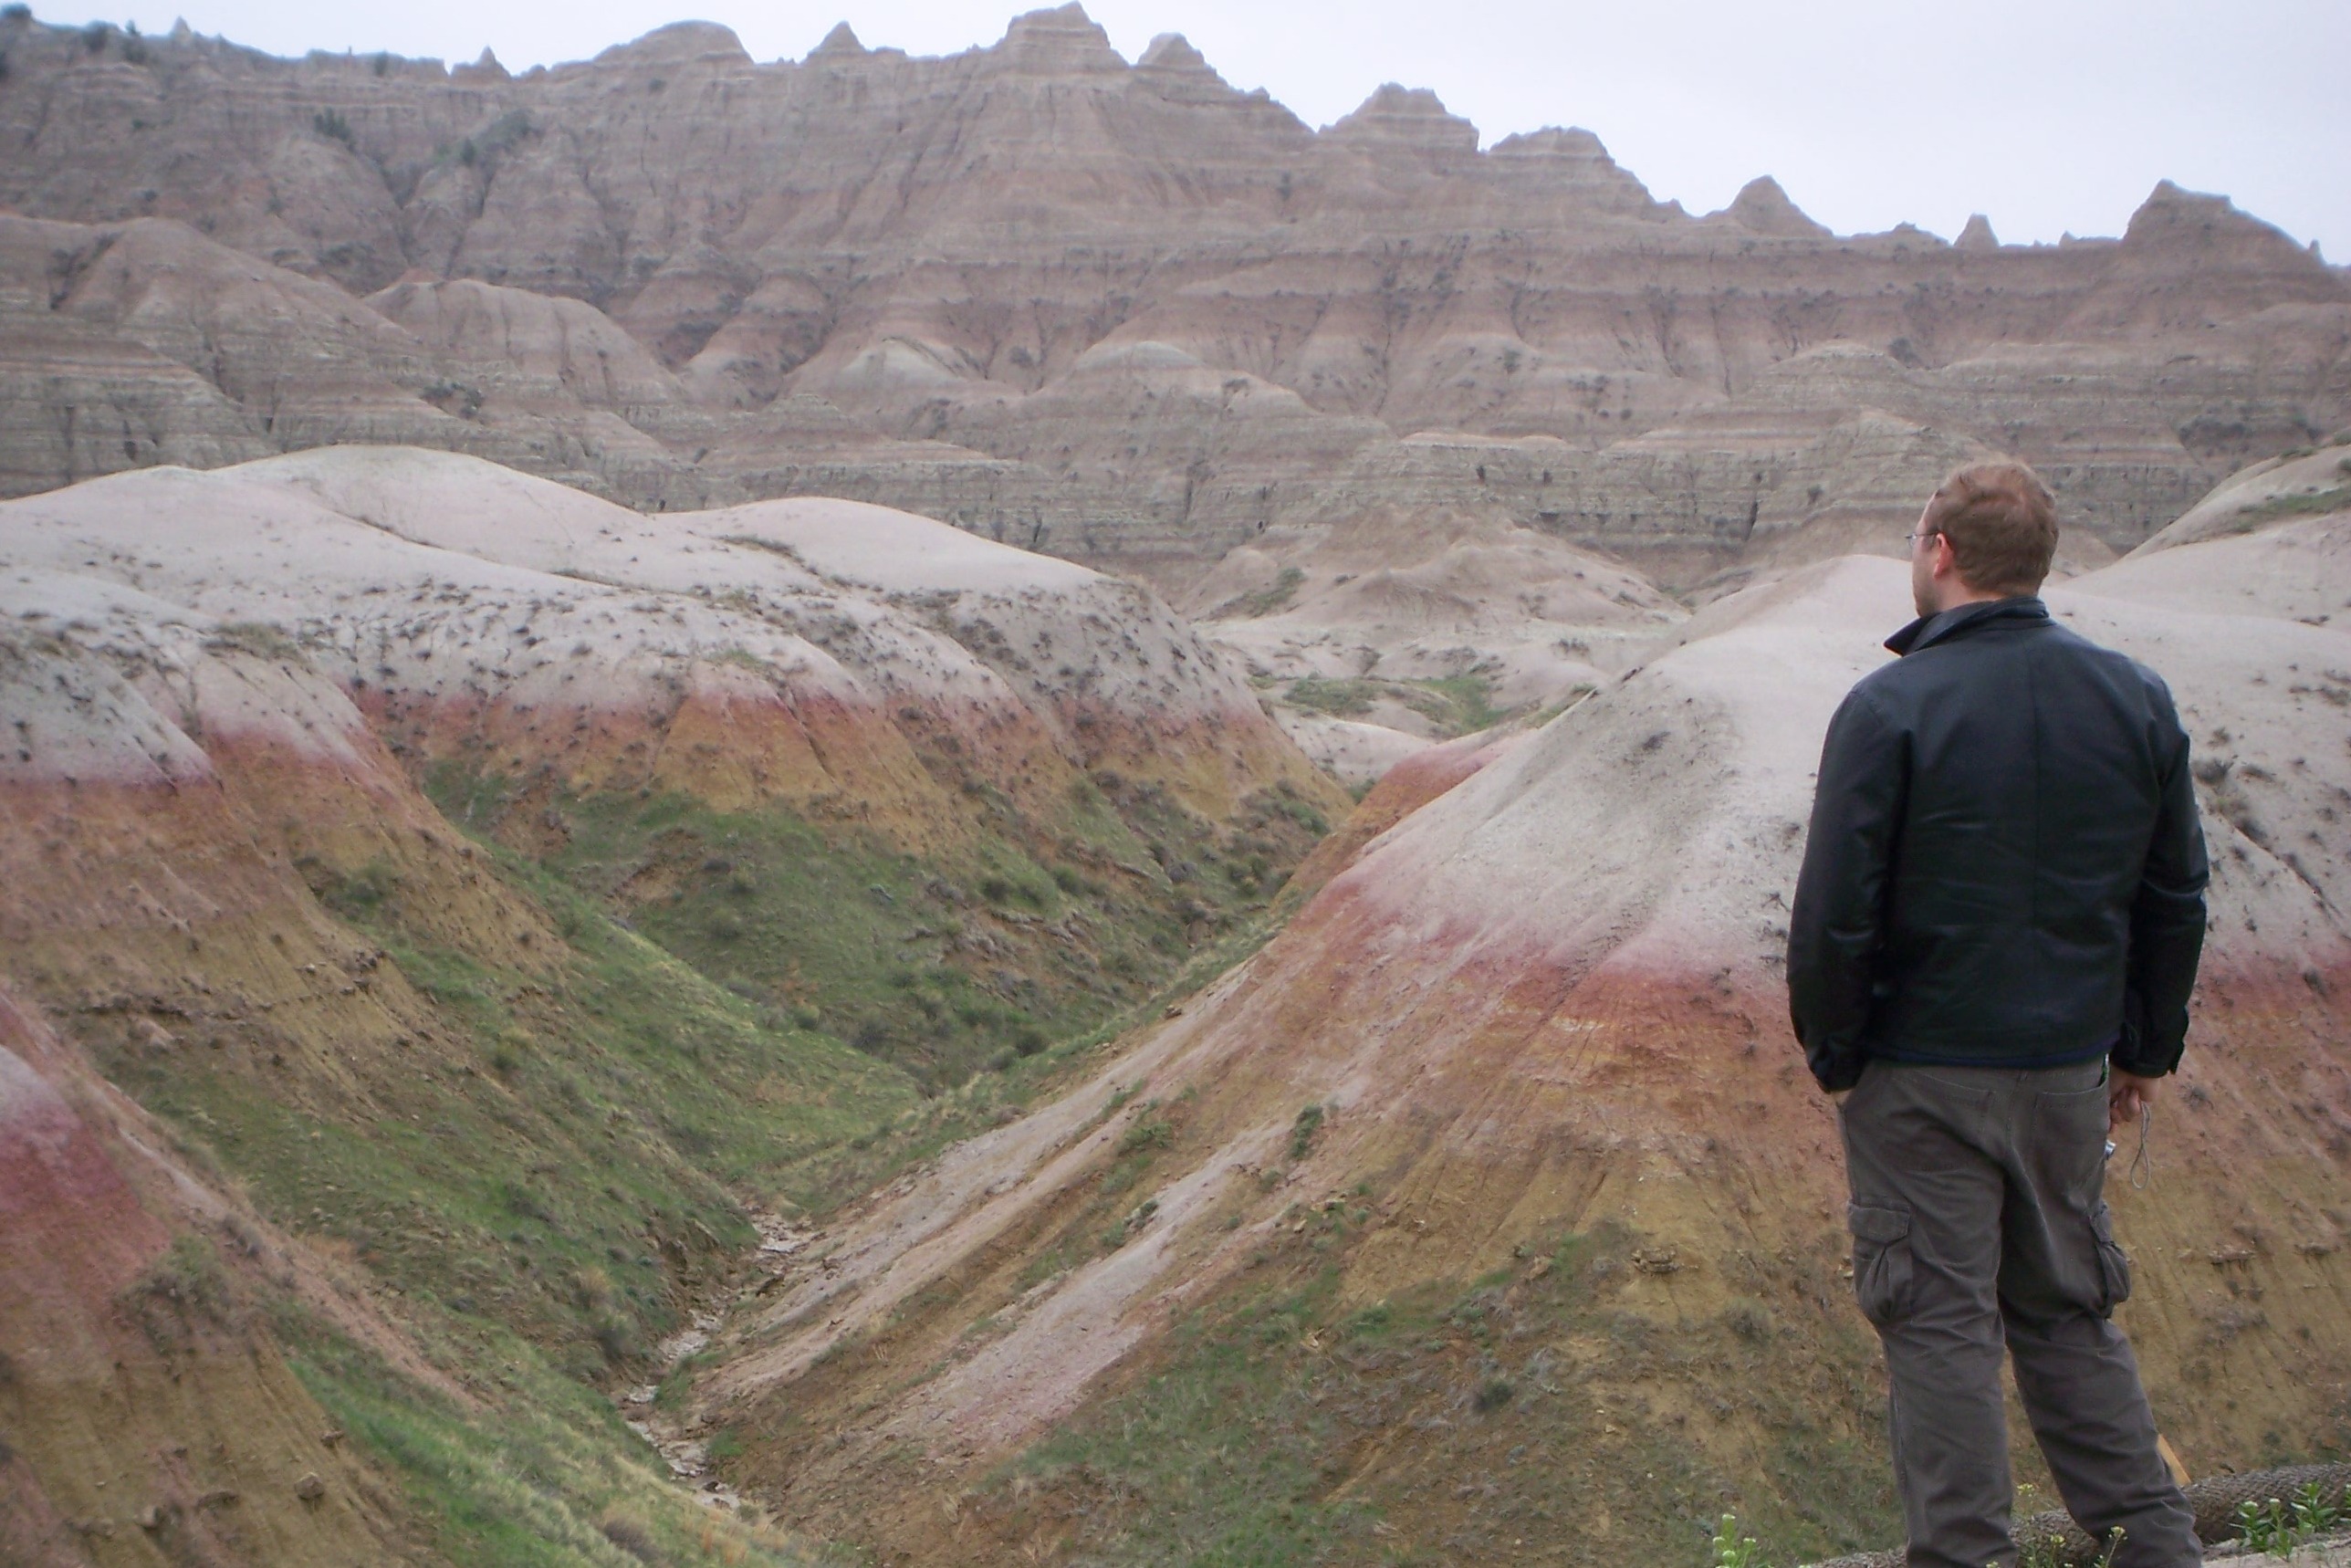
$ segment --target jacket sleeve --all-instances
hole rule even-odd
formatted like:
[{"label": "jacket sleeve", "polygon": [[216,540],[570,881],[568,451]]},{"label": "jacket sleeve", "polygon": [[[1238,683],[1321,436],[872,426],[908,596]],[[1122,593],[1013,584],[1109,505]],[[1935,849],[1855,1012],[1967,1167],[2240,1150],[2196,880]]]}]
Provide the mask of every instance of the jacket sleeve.
[{"label": "jacket sleeve", "polygon": [[2189,741],[2176,719],[2168,691],[2150,676],[2158,697],[2156,724],[2160,785],[2158,814],[2131,912],[2123,1032],[2110,1060],[2121,1070],[2147,1076],[2167,1075],[2176,1068],[2183,1051],[2189,998],[2194,986],[2207,920],[2204,895],[2210,871],[2189,766]]},{"label": "jacket sleeve", "polygon": [[1861,1075],[1863,1038],[1869,1018],[1877,956],[1884,938],[1887,889],[1908,787],[1908,746],[1865,691],[1855,688],[1833,716],[1824,743],[1808,838],[1791,915],[1788,965],[1792,1022],[1815,1079],[1828,1091],[1850,1087]]}]

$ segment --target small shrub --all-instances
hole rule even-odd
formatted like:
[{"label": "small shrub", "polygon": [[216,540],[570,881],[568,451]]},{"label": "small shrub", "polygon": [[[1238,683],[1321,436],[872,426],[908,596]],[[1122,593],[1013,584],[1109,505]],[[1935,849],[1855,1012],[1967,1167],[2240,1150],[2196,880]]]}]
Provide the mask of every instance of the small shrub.
[{"label": "small shrub", "polygon": [[205,651],[213,653],[242,653],[259,658],[280,661],[299,660],[302,655],[300,646],[277,627],[265,622],[241,622],[222,624],[205,640]]},{"label": "small shrub", "polygon": [[168,1351],[186,1338],[191,1322],[206,1322],[222,1328],[235,1327],[235,1314],[227,1278],[211,1245],[199,1236],[184,1233],[116,1297],[117,1302],[139,1325],[159,1350]]},{"label": "small shrub", "polygon": [[87,52],[96,54],[103,52],[113,32],[112,26],[102,21],[92,21],[84,26],[79,33],[80,42]]},{"label": "small shrub", "polygon": [[350,873],[322,872],[312,884],[321,903],[340,916],[350,918],[374,914],[394,896],[402,883],[400,874],[390,862],[380,858]]},{"label": "small shrub", "polygon": [[1515,1393],[1513,1385],[1506,1379],[1498,1376],[1489,1378],[1480,1385],[1475,1396],[1476,1408],[1482,1413],[1489,1413],[1508,1403]]},{"label": "small shrub", "polygon": [[641,1354],[634,1323],[616,1311],[601,1313],[591,1328],[591,1335],[608,1364],[618,1364],[637,1359]]},{"label": "small shrub", "polygon": [[1118,1143],[1117,1152],[1121,1156],[1165,1148],[1172,1140],[1172,1127],[1165,1120],[1155,1117],[1139,1120],[1130,1125]]},{"label": "small shrub", "polygon": [[1239,596],[1210,611],[1209,619],[1246,618],[1252,619],[1270,615],[1288,604],[1304,580],[1304,572],[1296,566],[1285,566],[1278,574],[1273,583],[1263,590]]},{"label": "small shrub", "polygon": [[633,1515],[614,1511],[607,1512],[600,1522],[599,1529],[608,1542],[643,1563],[658,1562],[658,1553],[649,1531],[643,1522]]},{"label": "small shrub", "polygon": [[339,110],[330,108],[318,111],[312,118],[313,130],[323,138],[338,141],[352,151],[356,151],[355,134],[350,125]]},{"label": "small shrub", "polygon": [[1306,1106],[1298,1114],[1293,1123],[1290,1145],[1290,1157],[1293,1160],[1303,1159],[1309,1152],[1325,1116],[1324,1107],[1319,1102]]}]

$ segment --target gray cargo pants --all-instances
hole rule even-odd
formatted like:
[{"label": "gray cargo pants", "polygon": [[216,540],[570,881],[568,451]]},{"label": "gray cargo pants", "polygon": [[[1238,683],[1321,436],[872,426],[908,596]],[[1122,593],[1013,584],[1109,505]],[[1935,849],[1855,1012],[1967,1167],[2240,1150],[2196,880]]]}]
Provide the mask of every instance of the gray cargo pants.
[{"label": "gray cargo pants", "polygon": [[2158,1455],[2156,1430],[2129,1345],[2108,1314],[2129,1292],[2128,1264],[2113,1239],[2103,1192],[2107,1105],[2105,1063],[2030,1071],[1872,1063],[1842,1105],[1856,1296],[1881,1339],[1891,1380],[1890,1437],[1914,1568],[2011,1568],[2018,1556],[2010,1538],[2011,1484],[2000,1367],[2004,1341],[2029,1420],[2068,1510],[2094,1536],[2126,1529],[2115,1568],[2182,1568],[2202,1560],[2190,1511]]}]

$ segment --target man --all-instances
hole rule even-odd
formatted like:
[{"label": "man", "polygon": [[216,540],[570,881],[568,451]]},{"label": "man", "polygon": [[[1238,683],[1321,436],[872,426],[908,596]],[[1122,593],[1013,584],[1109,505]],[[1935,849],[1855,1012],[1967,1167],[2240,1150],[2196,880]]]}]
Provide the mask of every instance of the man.
[{"label": "man", "polygon": [[1880,1335],[1891,1378],[1890,1435],[1914,1568],[1982,1568],[2016,1563],[2000,1365],[2004,1341],[2032,1427],[2070,1512],[2095,1536],[2124,1530],[2116,1568],[2175,1568],[2201,1561],[2189,1510],[2167,1471],[2129,1344],[2108,1317],[2130,1286],[2102,1196],[2106,1133],[2144,1116],[2180,1056],[2203,928],[2207,866],[2183,733],[2166,686],[2153,673],[2057,625],[2037,596],[2059,532],[2049,491],[2020,463],[1962,467],[1935,492],[1909,539],[1917,618],[1886,644],[1901,657],[1856,684],[1830,724],[1790,930],[1789,975],[1793,1024],[1817,1081],[1838,1100],[1849,1175],[1855,1291]]}]

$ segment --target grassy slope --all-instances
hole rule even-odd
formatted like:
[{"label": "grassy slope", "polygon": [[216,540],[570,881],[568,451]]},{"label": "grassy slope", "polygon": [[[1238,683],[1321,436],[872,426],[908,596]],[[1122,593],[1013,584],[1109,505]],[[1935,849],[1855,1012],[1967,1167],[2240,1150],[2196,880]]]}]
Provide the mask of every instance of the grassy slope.
[{"label": "grassy slope", "polygon": [[[992,830],[958,855],[926,862],[842,829],[820,827],[778,809],[724,814],[681,797],[558,796],[534,813],[532,844],[548,872],[776,1023],[817,1030],[902,1069],[933,1092],[1035,1054],[1050,1041],[1086,1033],[1168,982],[1199,946],[1249,920],[1328,825],[1310,805],[1277,789],[1254,799],[1229,830],[1217,831],[1155,790],[1112,779],[1109,792],[1087,782],[1054,822],[1031,822],[1001,807],[987,814]],[[430,790],[451,820],[491,834],[508,822],[523,792],[497,777],[444,768]]]},{"label": "grassy slope", "polygon": [[326,899],[434,1002],[441,1037],[417,1041],[413,1071],[370,1083],[374,1105],[306,1112],[190,1053],[105,1052],[100,1064],[152,1108],[192,1134],[274,1214],[297,1228],[346,1243],[376,1275],[405,1293],[496,1321],[540,1343],[577,1377],[600,1378],[678,1325],[684,1289],[755,1239],[737,1197],[778,1197],[778,1173],[811,1152],[872,1127],[914,1100],[905,1076],[826,1037],[776,1022],[512,859],[505,874],[544,899],[569,944],[556,981],[489,968],[465,954],[417,942],[402,916],[399,888],[326,888]]},{"label": "grassy slope", "polygon": [[243,1186],[266,1213],[367,1266],[427,1357],[478,1397],[467,1406],[413,1384],[331,1327],[278,1303],[271,1325],[311,1396],[398,1480],[435,1554],[460,1564],[803,1562],[781,1536],[713,1518],[674,1485],[596,1388],[632,1372],[756,1238],[742,1200],[786,1200],[786,1172],[917,1103],[915,1086],[898,1070],[728,992],[516,855],[494,856],[508,887],[545,907],[566,943],[553,971],[508,972],[423,938],[396,873],[379,866],[345,878],[311,869],[322,904],[372,944],[433,1005],[399,1072],[369,1074],[362,1104],[261,1092],[208,1051],[152,1051],[119,1031],[86,1031],[101,1068],[168,1121],[185,1154]]},{"label": "grassy slope", "polygon": [[395,1072],[369,1074],[364,1104],[267,1092],[202,1051],[154,1052],[117,1030],[89,1041],[104,1070],[173,1125],[190,1155],[244,1186],[266,1212],[358,1260],[388,1289],[427,1356],[479,1396],[468,1406],[413,1385],[327,1325],[282,1310],[274,1328],[311,1395],[398,1479],[435,1552],[458,1563],[799,1561],[805,1552],[779,1535],[711,1519],[667,1479],[596,1388],[642,1375],[653,1344],[725,1281],[753,1237],[745,1202],[820,1211],[859,1193],[1053,1082],[1173,983],[1194,984],[1263,938],[1266,899],[1322,826],[1311,807],[1270,794],[1231,830],[1217,833],[1149,788],[1089,786],[1050,837],[1019,824],[952,865],[928,865],[777,811],[724,816],[681,799],[594,798],[559,802],[563,831],[540,860],[496,841],[506,797],[497,780],[446,771],[433,781],[440,804],[487,850],[490,873],[547,914],[564,944],[553,969],[507,970],[432,939],[395,868],[308,869],[319,902],[421,992],[434,1016]]},{"label": "grassy slope", "polygon": [[[1879,1407],[1858,1333],[1823,1387],[1791,1386],[1772,1376],[1774,1342],[1792,1330],[1758,1301],[1668,1333],[1614,1300],[1639,1249],[1633,1236],[1613,1230],[1560,1237],[1513,1271],[1350,1308],[1340,1301],[1340,1260],[1372,1210],[1347,1204],[1301,1216],[1306,1227],[1267,1253],[1253,1285],[1182,1318],[1152,1364],[987,1482],[978,1503],[992,1535],[1008,1547],[1052,1537],[1077,1561],[1108,1563],[1281,1564],[1322,1562],[1614,1562],[1651,1556],[1698,1562],[1718,1514],[1733,1509],[1776,1546],[1813,1557],[1893,1538],[1900,1526],[1875,1432]],[[1769,1478],[1749,1477],[1693,1439],[1692,1425],[1751,1430]]]},{"label": "grassy slope", "polygon": [[786,1564],[812,1560],[808,1546],[749,1519],[735,1520],[698,1506],[669,1479],[657,1456],[623,1427],[609,1404],[552,1367],[533,1344],[485,1322],[436,1314],[417,1325],[435,1361],[464,1372],[482,1398],[470,1406],[403,1378],[377,1356],[306,1314],[281,1307],[273,1326],[298,1378],[355,1442],[399,1477],[411,1509],[431,1531],[433,1548],[454,1562],[519,1568],[622,1568],[640,1563]]}]

